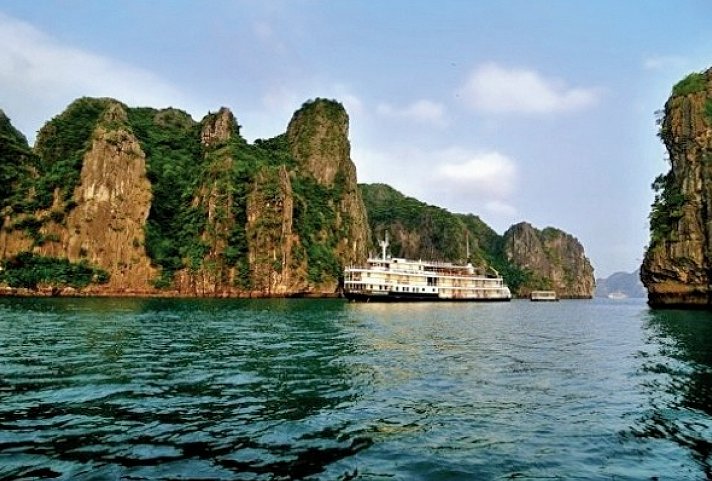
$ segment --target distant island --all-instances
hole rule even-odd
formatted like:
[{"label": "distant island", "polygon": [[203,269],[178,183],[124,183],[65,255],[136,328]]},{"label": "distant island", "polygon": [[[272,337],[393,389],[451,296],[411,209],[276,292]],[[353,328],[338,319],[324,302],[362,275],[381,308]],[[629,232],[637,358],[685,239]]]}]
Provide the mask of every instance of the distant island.
[{"label": "distant island", "polygon": [[[240,126],[231,111],[224,107],[197,122],[180,109],[133,108],[111,98],[80,98],[41,128],[33,148],[0,110],[0,292],[9,295],[97,295],[235,297],[337,296],[344,266],[362,263],[386,229],[392,234],[393,255],[438,260],[468,261],[501,273],[516,295],[525,296],[533,289],[554,289],[563,298],[591,298],[594,290],[593,270],[579,241],[557,228],[537,229],[527,223],[516,224],[500,236],[473,214],[456,214],[405,196],[385,184],[358,185],[348,137],[349,118],[342,104],[330,99],[309,100],[292,116],[285,133],[249,144],[240,134]],[[472,246],[467,260],[466,244]]]},{"label": "distant island", "polygon": [[610,297],[643,298],[647,297],[647,292],[640,279],[640,272],[637,270],[631,273],[623,272],[617,272],[605,278],[600,278],[596,279],[596,284],[595,297]]}]

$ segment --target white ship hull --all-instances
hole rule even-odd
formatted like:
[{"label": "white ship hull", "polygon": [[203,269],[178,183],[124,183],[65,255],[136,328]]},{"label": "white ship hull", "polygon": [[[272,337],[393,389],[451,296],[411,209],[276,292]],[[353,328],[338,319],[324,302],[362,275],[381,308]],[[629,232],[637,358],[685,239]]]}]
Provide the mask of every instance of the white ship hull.
[{"label": "white ship hull", "polygon": [[437,301],[460,302],[464,301],[475,302],[498,302],[511,300],[511,293],[500,276],[477,275],[471,265],[461,265],[408,260],[399,258],[369,259],[366,267],[348,267],[344,273],[344,294],[349,300],[371,302],[432,302]]},{"label": "white ship hull", "polygon": [[511,300],[511,297],[500,296],[484,297],[441,297],[436,294],[415,294],[388,292],[384,293],[374,292],[361,292],[345,291],[345,297],[350,300],[356,302],[506,302]]}]

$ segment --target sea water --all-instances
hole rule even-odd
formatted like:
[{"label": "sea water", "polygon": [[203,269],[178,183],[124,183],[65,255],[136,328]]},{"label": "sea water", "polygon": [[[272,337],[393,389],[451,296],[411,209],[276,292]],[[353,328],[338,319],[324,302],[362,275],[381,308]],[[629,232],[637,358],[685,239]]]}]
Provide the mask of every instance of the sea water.
[{"label": "sea water", "polygon": [[351,304],[338,300],[1,299],[0,304],[0,479],[34,479],[403,480],[599,479],[603,480],[712,479],[712,315],[702,312],[650,311],[643,300],[601,300],[534,303],[524,301],[490,304]]}]

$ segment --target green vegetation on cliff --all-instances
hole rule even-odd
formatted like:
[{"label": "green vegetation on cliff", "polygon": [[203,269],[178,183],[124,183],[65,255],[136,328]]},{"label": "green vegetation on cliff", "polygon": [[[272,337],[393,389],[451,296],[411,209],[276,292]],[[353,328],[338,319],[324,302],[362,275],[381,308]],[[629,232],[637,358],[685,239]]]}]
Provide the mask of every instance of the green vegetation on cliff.
[{"label": "green vegetation on cliff", "polygon": [[[7,116],[0,109],[0,212],[4,213],[7,208],[18,210],[24,206],[30,186],[30,180],[32,176],[32,169],[36,161],[24,135],[14,128]],[[0,218],[0,227],[4,219]]]},{"label": "green vegetation on cliff", "polygon": [[[53,235],[43,235],[39,230],[50,220],[61,224],[70,210],[76,205],[72,197],[79,183],[84,154],[91,145],[92,134],[111,101],[106,99],[82,98],[75,101],[62,113],[45,124],[39,132],[34,149],[30,149],[24,136],[11,126],[6,116],[0,114],[0,185],[0,208],[7,216],[20,215],[9,228],[25,232],[32,240],[35,247],[47,241],[55,240]],[[55,203],[55,194],[59,204],[50,212],[46,212]],[[45,210],[44,214],[37,216],[38,211]]]},{"label": "green vegetation on cliff", "polygon": [[294,115],[287,130],[286,139],[296,167],[293,172],[292,188],[294,193],[294,228],[302,244],[297,250],[297,256],[304,256],[308,264],[307,277],[310,282],[317,284],[339,281],[344,267],[344,257],[352,256],[339,250],[339,243],[345,240],[347,245],[358,240],[354,237],[366,237],[364,231],[354,236],[352,230],[358,228],[358,213],[350,211],[344,204],[345,199],[354,192],[359,196],[355,183],[355,172],[351,179],[348,136],[348,116],[343,106],[337,101],[319,98],[304,103]]},{"label": "green vegetation on cliff", "polygon": [[68,287],[81,288],[93,284],[102,284],[108,282],[110,276],[106,271],[94,267],[84,260],[77,263],[71,262],[65,258],[59,258],[36,255],[30,252],[23,252],[3,261],[0,273],[0,282],[14,288],[36,289],[40,286],[45,285],[56,287]]},{"label": "green vegetation on cliff", "polygon": [[[74,206],[71,198],[79,182],[82,164],[82,157],[90,145],[92,133],[100,117],[110,101],[104,99],[81,98],[72,103],[66,111],[51,120],[39,131],[34,150],[30,149],[24,136],[11,125],[9,120],[4,114],[0,114],[0,206],[7,214],[25,213],[32,216],[37,210],[50,208],[53,204],[55,192],[59,193],[60,211],[55,212],[60,221],[66,212]],[[41,224],[48,219],[38,220]]]},{"label": "green vegetation on cliff", "polygon": [[649,216],[651,240],[650,242],[651,246],[658,244],[671,236],[674,231],[678,220],[682,217],[683,213],[682,208],[685,202],[685,197],[676,183],[672,170],[666,174],[660,174],[654,181],[651,186],[655,193],[655,197],[651,207],[651,211]]},{"label": "green vegetation on cliff", "polygon": [[[252,287],[250,270],[247,208],[248,197],[254,186],[257,173],[264,169],[283,167],[292,172],[294,201],[294,228],[301,242],[295,248],[295,256],[306,261],[309,281],[317,284],[329,278],[338,280],[342,267],[335,253],[338,236],[343,233],[336,230],[336,203],[343,192],[342,176],[338,176],[333,186],[322,186],[300,168],[292,153],[297,150],[304,158],[310,155],[308,141],[319,128],[309,115],[295,115],[301,119],[299,143],[292,146],[286,134],[249,144],[240,136],[239,126],[230,112],[225,109],[208,115],[199,123],[194,123],[187,114],[173,109],[162,111],[144,109],[128,109],[130,125],[146,155],[147,170],[154,197],[146,226],[146,251],[154,263],[161,268],[161,275],[156,281],[156,287],[171,287],[175,272],[185,268],[194,273],[206,269],[221,282],[227,282],[227,271],[235,267],[234,287],[248,289]],[[336,116],[337,108],[329,103],[329,119]],[[320,100],[303,105],[306,110],[322,104]],[[320,149],[328,155],[331,145],[320,145]]]},{"label": "green vegetation on cliff", "polygon": [[151,183],[153,199],[145,229],[145,250],[156,265],[161,266],[162,272],[157,284],[162,287],[170,285],[174,272],[184,267],[184,260],[197,243],[205,223],[205,216],[192,204],[200,166],[199,128],[188,114],[177,110],[160,111],[150,108],[135,108],[127,110],[129,123],[146,156],[146,166],[148,178]]},{"label": "green vegetation on cliff", "polygon": [[[129,109],[130,124],[146,155],[147,173],[152,186],[153,200],[146,227],[146,251],[154,263],[161,268],[161,276],[156,281],[156,287],[171,287],[175,272],[185,268],[193,272],[207,267],[214,274],[221,268],[237,268],[239,273],[236,279],[238,287],[249,288],[249,270],[247,238],[245,228],[247,221],[246,209],[247,197],[256,173],[260,167],[285,158],[285,152],[274,153],[284,148],[279,139],[263,141],[251,146],[239,135],[239,128],[232,115],[224,111],[209,114],[199,123],[194,122],[187,113],[174,109],[159,111],[147,108]],[[228,121],[227,130],[215,137],[203,136],[204,132],[220,120],[223,114]],[[206,259],[216,241],[226,245],[221,252],[213,252],[209,264]]]},{"label": "green vegetation on cliff", "polygon": [[24,211],[29,212],[33,210],[49,208],[52,204],[54,191],[58,190],[66,208],[70,208],[72,195],[80,180],[83,156],[91,144],[92,135],[102,115],[110,103],[110,99],[81,98],[72,103],[64,112],[51,120],[39,131],[34,151],[42,161],[38,163],[38,174],[32,199],[25,207]]},{"label": "green vegetation on cliff", "polygon": [[492,267],[499,272],[513,291],[528,279],[525,272],[508,262],[504,253],[504,240],[477,216],[470,214],[456,214],[439,207],[426,204],[414,198],[405,196],[386,184],[359,184],[368,213],[370,226],[373,234],[372,242],[374,250],[379,238],[383,237],[385,231],[389,231],[392,256],[401,257],[460,262],[465,261],[468,242],[470,249],[470,258],[466,260],[483,271]]},{"label": "green vegetation on cliff", "polygon": [[704,73],[700,72],[694,72],[685,77],[672,87],[672,96],[684,96],[704,91],[707,85],[707,81]]},{"label": "green vegetation on cliff", "polygon": [[311,282],[320,283],[328,279],[338,279],[341,274],[343,268],[336,255],[336,245],[341,233],[334,231],[333,227],[336,223],[336,214],[333,200],[336,196],[335,189],[321,185],[312,178],[307,176],[295,177],[292,183],[292,188],[295,196],[294,211],[294,226],[302,241],[303,253],[306,257],[308,268],[308,278]]},{"label": "green vegetation on cliff", "polygon": [[496,251],[498,235],[475,215],[454,214],[442,208],[424,203],[414,198],[405,196],[386,184],[359,184],[367,211],[373,237],[372,244],[377,246],[377,239],[382,238],[386,229],[391,235],[391,251],[394,256],[413,258],[421,257],[425,259],[459,261],[465,260],[468,238],[470,247],[470,261],[475,265],[483,265],[487,260],[488,254]]}]

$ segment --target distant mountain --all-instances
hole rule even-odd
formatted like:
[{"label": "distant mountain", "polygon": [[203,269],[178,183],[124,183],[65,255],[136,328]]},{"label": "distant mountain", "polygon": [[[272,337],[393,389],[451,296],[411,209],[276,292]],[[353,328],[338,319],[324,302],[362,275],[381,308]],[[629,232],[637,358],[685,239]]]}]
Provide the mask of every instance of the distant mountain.
[{"label": "distant mountain", "polygon": [[638,270],[631,273],[621,272],[617,272],[604,279],[596,279],[596,286],[595,297],[607,297],[612,293],[621,293],[630,298],[643,298],[647,297],[647,292],[640,279],[640,275]]}]

